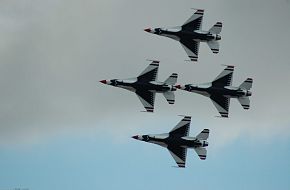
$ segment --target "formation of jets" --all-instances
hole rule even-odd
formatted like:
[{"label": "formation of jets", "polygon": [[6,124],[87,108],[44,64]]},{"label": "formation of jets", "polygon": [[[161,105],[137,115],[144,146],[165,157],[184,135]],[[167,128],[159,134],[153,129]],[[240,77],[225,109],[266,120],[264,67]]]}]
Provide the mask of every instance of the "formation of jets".
[{"label": "formation of jets", "polygon": [[[177,83],[178,73],[173,73],[163,82],[157,81],[158,70],[159,66],[159,61],[153,60],[139,76],[132,78],[123,79],[101,80],[101,83],[125,89],[133,92],[137,95],[147,112],[154,112],[155,93],[162,93],[169,104],[175,104],[175,98],[174,92],[178,89],[203,95],[210,98],[222,118],[227,118],[229,114],[230,98],[236,98],[245,110],[250,108],[250,101],[249,97],[252,95],[251,91],[253,79],[248,77],[240,86],[236,87],[232,86],[232,78],[234,70],[234,66],[229,65],[211,82],[200,84],[188,84],[182,85]],[[148,28],[144,31],[151,33],[170,38],[179,41],[186,52],[191,61],[198,62],[199,42],[206,42],[214,54],[219,52],[219,40],[222,40],[220,35],[222,28],[222,23],[218,22],[207,31],[202,30],[202,23],[204,10],[199,9],[181,26],[166,28]],[[191,118],[190,116],[185,116],[169,133],[146,135],[138,135],[131,137],[137,140],[143,141],[159,145],[168,149],[178,166],[184,169],[186,162],[187,148],[193,148],[201,160],[205,160],[207,155],[206,147],[208,146],[209,129],[205,129],[195,137],[190,137],[189,133]]]}]

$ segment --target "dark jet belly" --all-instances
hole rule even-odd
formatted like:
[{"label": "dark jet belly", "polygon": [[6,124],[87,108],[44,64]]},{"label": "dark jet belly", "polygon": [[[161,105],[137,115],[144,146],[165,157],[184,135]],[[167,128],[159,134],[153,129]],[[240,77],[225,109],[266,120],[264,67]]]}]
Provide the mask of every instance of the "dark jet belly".
[{"label": "dark jet belly", "polygon": [[135,82],[137,83],[130,84],[130,86],[131,86],[138,90],[149,90],[147,91],[151,90],[153,91],[162,92],[169,91],[171,89],[167,86],[163,85],[157,85],[149,83]]},{"label": "dark jet belly", "polygon": [[228,96],[235,97],[239,97],[244,95],[242,91],[241,93],[239,90],[234,90],[228,89],[221,87],[220,88],[216,87],[210,87],[205,89],[203,88],[194,87],[190,86],[186,86],[186,89],[184,89],[191,92],[194,91],[207,92],[209,94],[217,95]]},{"label": "dark jet belly", "polygon": [[232,90],[224,88],[219,88],[211,87],[206,90],[209,94],[215,94],[227,96],[238,96],[237,90]]},{"label": "dark jet belly", "polygon": [[194,141],[195,140],[187,140],[183,139],[180,137],[168,137],[170,138],[166,139],[166,141],[168,145],[179,146],[193,147],[197,147],[202,145],[198,140]]},{"label": "dark jet belly", "polygon": [[202,34],[194,32],[186,31],[174,32],[170,32],[164,31],[166,32],[162,32],[165,34],[178,36],[180,39],[185,40],[191,40],[195,39],[203,41],[208,41],[214,39],[213,37],[206,34]]}]

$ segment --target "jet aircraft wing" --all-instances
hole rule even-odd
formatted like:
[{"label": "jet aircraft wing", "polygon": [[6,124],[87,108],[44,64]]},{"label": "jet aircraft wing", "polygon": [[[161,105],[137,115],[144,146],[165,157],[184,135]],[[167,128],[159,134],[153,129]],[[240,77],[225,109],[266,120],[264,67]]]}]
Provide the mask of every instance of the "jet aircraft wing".
[{"label": "jet aircraft wing", "polygon": [[184,168],[186,163],[187,149],[188,148],[185,148],[178,146],[171,145],[167,147],[170,153],[174,159],[178,166],[179,167],[180,167]]},{"label": "jet aircraft wing", "polygon": [[200,30],[202,28],[202,24],[203,18],[204,10],[199,9],[182,25],[182,29],[185,30],[192,31],[196,30]]},{"label": "jet aircraft wing", "polygon": [[231,86],[232,84],[232,77],[234,70],[234,66],[227,66],[216,78],[212,83],[212,86],[219,87]]},{"label": "jet aircraft wing", "polygon": [[137,77],[138,81],[156,81],[158,73],[159,63],[159,61],[152,61],[152,63]]},{"label": "jet aircraft wing", "polygon": [[212,101],[219,113],[220,113],[221,117],[228,117],[228,114],[230,102],[230,98],[225,97],[221,95],[211,95],[210,97]]},{"label": "jet aircraft wing", "polygon": [[190,127],[191,117],[189,116],[185,116],[169,133],[170,136],[176,136],[181,137],[188,136]]},{"label": "jet aircraft wing", "polygon": [[188,39],[181,39],[180,42],[182,46],[186,52],[191,61],[197,61],[198,59],[199,46],[200,42],[194,40]]},{"label": "jet aircraft wing", "polygon": [[155,94],[154,92],[143,90],[137,90],[136,93],[138,97],[143,105],[147,112],[153,112],[154,110]]}]

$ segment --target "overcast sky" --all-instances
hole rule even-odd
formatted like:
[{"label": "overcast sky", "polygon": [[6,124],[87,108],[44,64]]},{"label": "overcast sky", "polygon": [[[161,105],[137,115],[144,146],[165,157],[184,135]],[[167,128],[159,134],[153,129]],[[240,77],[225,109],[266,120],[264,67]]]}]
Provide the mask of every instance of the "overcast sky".
[{"label": "overcast sky", "polygon": [[[174,1],[158,0],[137,1],[129,0],[114,1],[86,0],[1,0],[0,5],[0,90],[0,154],[4,156],[0,160],[0,189],[23,187],[34,189],[84,189],[101,188],[105,189],[128,188],[164,187],[165,183],[172,179],[165,187],[172,189],[179,187],[197,187],[185,179],[192,180],[201,185],[207,184],[206,189],[233,189],[236,183],[240,188],[289,189],[290,185],[282,176],[290,176],[289,154],[290,142],[290,98],[290,54],[289,50],[290,38],[290,5],[288,0],[195,0]],[[231,100],[229,119],[215,118],[218,113],[210,100],[202,96],[182,91],[177,91],[175,105],[169,105],[161,94],[156,94],[155,113],[142,113],[144,109],[137,96],[130,92],[101,84],[98,80],[107,79],[136,77],[149,63],[146,59],[160,59],[159,80],[164,81],[172,72],[179,73],[178,84],[211,82],[224,68],[222,64],[235,65],[233,84],[237,86],[250,76],[254,79],[250,110],[244,110],[236,100]],[[161,133],[169,131],[180,119],[179,114],[192,116],[191,135],[195,135],[205,128],[211,129],[208,161],[202,162],[192,152],[188,153],[188,167],[183,173],[170,167],[175,163],[168,153],[159,147],[131,140],[130,136],[141,133]],[[180,44],[170,39],[146,33],[142,29],[150,27],[178,26],[185,22],[194,11],[189,8],[204,8],[203,30],[207,30],[218,21],[223,21],[222,37],[219,54],[214,55],[206,44],[201,43],[198,63],[185,62],[187,56]],[[211,176],[209,182],[201,178],[212,174],[218,177]],[[144,172],[139,178],[133,174],[135,169],[140,173]],[[248,187],[240,179],[251,180]],[[232,183],[225,185],[226,178],[231,179]],[[173,184],[174,179],[183,180]],[[225,169],[220,176],[218,171]],[[262,183],[272,179],[271,183]],[[49,180],[53,181],[54,186],[50,184]]]}]

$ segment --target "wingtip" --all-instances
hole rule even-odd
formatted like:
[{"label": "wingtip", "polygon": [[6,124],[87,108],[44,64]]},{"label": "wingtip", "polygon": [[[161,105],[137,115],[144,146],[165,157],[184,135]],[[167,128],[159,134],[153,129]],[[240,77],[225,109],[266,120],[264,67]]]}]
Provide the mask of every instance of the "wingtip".
[{"label": "wingtip", "polygon": [[184,117],[184,119],[191,119],[191,116],[187,115],[179,115],[177,116]]},{"label": "wingtip", "polygon": [[223,116],[219,115],[220,116],[214,116],[217,118],[226,118],[226,119],[230,117],[227,116]]},{"label": "wingtip", "polygon": [[200,12],[204,12],[204,9],[196,8],[193,7],[190,9],[195,10]]},{"label": "wingtip", "polygon": [[222,64],[220,64],[223,66],[224,66],[228,67],[233,68],[237,66],[233,65]]},{"label": "wingtip", "polygon": [[160,62],[159,60],[151,59],[146,59],[146,61],[151,61],[153,63],[158,65]]}]

